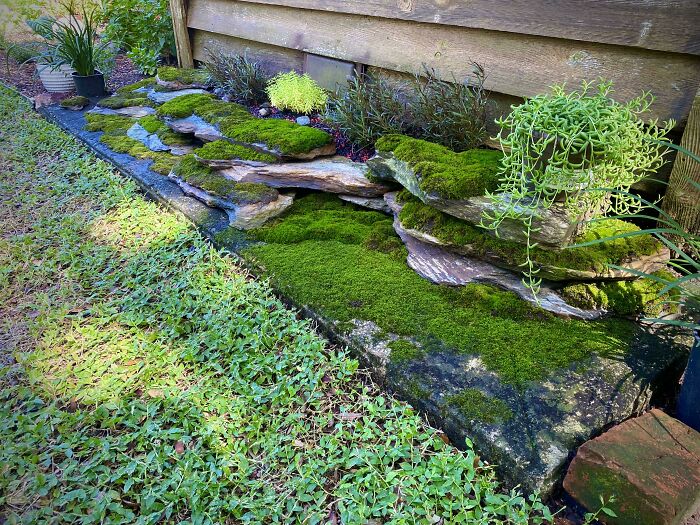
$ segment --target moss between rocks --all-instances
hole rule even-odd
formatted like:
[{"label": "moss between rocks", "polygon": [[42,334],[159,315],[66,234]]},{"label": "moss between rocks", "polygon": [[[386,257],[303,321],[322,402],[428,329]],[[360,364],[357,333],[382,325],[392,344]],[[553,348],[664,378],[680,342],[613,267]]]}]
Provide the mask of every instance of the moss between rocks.
[{"label": "moss between rocks", "polygon": [[[465,221],[441,212],[423,203],[406,192],[401,192],[399,196],[404,205],[399,215],[402,224],[405,228],[414,229],[430,234],[444,242],[460,246],[469,246],[478,253],[495,255],[512,266],[520,265],[525,258],[525,248],[522,244],[497,238]],[[533,249],[532,256],[536,265],[577,270],[603,272],[611,264],[623,265],[625,260],[638,255],[652,255],[661,249],[660,243],[650,235],[628,237],[586,247],[557,250]],[[628,232],[640,230],[634,224],[614,219],[592,222],[587,231],[573,241],[577,243]]]},{"label": "moss between rocks", "polygon": [[207,143],[202,147],[193,152],[202,159],[222,160],[238,159],[271,163],[277,162],[278,158],[270,154],[260,152],[255,149],[236,144],[223,140],[219,140]]},{"label": "moss between rocks", "polygon": [[499,150],[475,149],[457,153],[441,145],[401,135],[385,135],[378,140],[375,147],[378,152],[392,152],[396,158],[409,164],[418,176],[420,189],[426,193],[435,194],[442,198],[459,200],[484,195],[486,191],[495,191],[499,184],[499,164],[503,154]]},{"label": "moss between rocks", "polygon": [[150,133],[156,133],[168,127],[164,123],[154,115],[149,115],[139,119],[138,122],[144,129]]},{"label": "moss between rocks", "polygon": [[391,341],[388,345],[391,350],[390,359],[393,362],[400,362],[413,360],[421,357],[424,353],[423,349],[422,349],[410,341],[399,339],[400,340]]},{"label": "moss between rocks", "polygon": [[176,146],[189,145],[193,143],[191,135],[174,132],[174,131],[167,127],[167,125],[155,116],[151,115],[140,118],[137,122],[149,133],[155,133],[165,145]]},{"label": "moss between rocks", "polygon": [[482,421],[488,423],[499,423],[507,421],[513,417],[511,409],[502,400],[488,396],[479,390],[474,388],[467,388],[456,394],[447,398],[447,404],[457,407],[461,414],[469,419]]},{"label": "moss between rocks", "polygon": [[85,115],[86,123],[85,130],[96,132],[101,131],[107,134],[115,134],[126,135],[127,130],[134,124],[135,120],[127,116],[117,115],[107,115],[96,113],[88,113]]},{"label": "moss between rocks", "polygon": [[[486,365],[500,375],[504,381],[518,385],[546,377],[550,370],[567,366],[596,352],[606,355],[624,353],[635,330],[633,323],[619,319],[590,322],[560,319],[530,305],[511,293],[483,285],[472,285],[456,288],[435,285],[423,279],[407,266],[404,257],[376,250],[369,239],[372,232],[384,232],[388,237],[391,219],[378,212],[362,210],[329,195],[311,195],[297,200],[281,218],[251,233],[255,238],[267,242],[243,250],[243,256],[255,260],[265,268],[282,291],[298,303],[310,306],[324,316],[345,323],[358,319],[373,321],[386,332],[416,339],[420,344],[435,348],[434,341],[442,341],[447,348],[460,352],[480,355]],[[391,238],[380,244],[391,245]]]},{"label": "moss between rocks", "polygon": [[101,99],[98,105],[105,108],[112,109],[118,109],[126,107],[143,106],[148,107],[152,107],[155,105],[153,101],[148,98],[144,93],[136,92],[127,92],[115,95]]},{"label": "moss between rocks", "polygon": [[125,135],[115,135],[105,134],[99,139],[115,152],[128,154],[136,158],[144,160],[152,160],[153,162],[149,168],[153,171],[165,175],[169,174],[181,158],[166,152],[155,152],[150,150],[140,142]]},{"label": "moss between rocks", "polygon": [[65,108],[72,107],[83,107],[89,105],[89,99],[83,96],[76,96],[72,97],[66,98],[60,102],[60,106]]},{"label": "moss between rocks", "polygon": [[207,84],[209,76],[207,71],[203,69],[184,69],[168,66],[165,66],[158,68],[157,73],[159,79],[163,81],[172,82],[178,82],[184,85],[203,85]]},{"label": "moss between rocks", "polygon": [[124,94],[131,93],[141,88],[148,87],[150,88],[156,86],[156,80],[154,77],[150,77],[138,81],[132,84],[122,87],[117,90],[117,93],[124,95]]},{"label": "moss between rocks", "polygon": [[225,177],[218,172],[198,162],[193,155],[185,155],[172,172],[187,183],[224,199],[240,205],[259,202],[268,203],[277,199],[279,195],[276,190],[263,184],[253,183],[237,183]]},{"label": "moss between rocks", "polygon": [[222,133],[227,137],[240,142],[265,145],[284,154],[294,154],[305,153],[328,144],[332,142],[332,136],[321,130],[280,119],[260,119],[252,116],[245,107],[238,104],[218,100],[207,94],[193,94],[176,98],[161,105],[157,110],[159,115],[175,118],[185,118],[194,114],[211,124],[218,125]]},{"label": "moss between rocks", "polygon": [[633,281],[617,281],[602,283],[581,283],[565,287],[562,291],[562,295],[572,304],[584,308],[603,308],[621,315],[631,315],[642,313],[648,316],[658,316],[664,311],[675,314],[678,310],[678,306],[674,303],[665,304],[665,301],[676,301],[680,298],[674,293],[662,297],[658,296],[664,285],[676,279],[669,271],[661,270],[653,273],[657,277],[666,281],[664,283],[649,279],[640,279]]}]

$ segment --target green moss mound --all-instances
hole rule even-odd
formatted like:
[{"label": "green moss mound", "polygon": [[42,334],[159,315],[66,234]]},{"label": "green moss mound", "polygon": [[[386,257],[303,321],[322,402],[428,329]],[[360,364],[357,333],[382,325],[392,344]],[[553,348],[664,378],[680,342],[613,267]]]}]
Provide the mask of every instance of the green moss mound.
[{"label": "green moss mound", "polygon": [[[399,217],[404,228],[414,229],[430,234],[444,242],[459,246],[470,246],[477,254],[496,256],[512,266],[519,266],[526,256],[526,247],[522,244],[497,238],[489,234],[484,230],[462,220],[441,212],[421,202],[407,192],[401,192],[399,196],[404,205]],[[554,268],[566,268],[575,270],[603,272],[611,264],[623,265],[625,261],[640,255],[653,255],[661,249],[660,243],[650,235],[640,235],[627,237],[589,246],[559,250],[549,250],[534,248],[531,253],[536,266]],[[597,239],[640,230],[638,227],[630,223],[614,219],[606,219],[591,223],[588,229],[573,242],[582,243]]]},{"label": "green moss mound", "polygon": [[147,132],[156,134],[164,144],[171,146],[176,146],[191,145],[193,142],[191,135],[179,133],[172,130],[163,122],[155,116],[150,115],[145,117],[140,118],[138,122]]},{"label": "green moss mound", "polygon": [[144,129],[150,133],[156,133],[168,127],[164,123],[154,115],[149,115],[139,119],[138,122]]},{"label": "green moss mound", "polygon": [[296,154],[305,153],[331,143],[333,138],[327,133],[321,130],[280,119],[260,119],[252,116],[245,107],[238,104],[218,100],[207,94],[193,94],[176,98],[161,105],[157,111],[160,116],[176,118],[185,118],[195,114],[212,125],[218,125],[222,133],[227,137],[239,142],[254,144],[264,144],[271,149],[276,150],[284,154]]},{"label": "green moss mound", "polygon": [[615,281],[603,283],[582,283],[565,287],[562,291],[562,295],[572,304],[585,308],[600,308],[609,310],[619,315],[633,315],[641,313],[647,316],[657,316],[666,311],[675,314],[678,310],[678,305],[674,302],[679,300],[677,292],[662,296],[659,295],[666,284],[677,279],[668,271],[660,270],[652,275],[659,280],[644,278],[632,281]]},{"label": "green moss mound", "polygon": [[410,341],[399,339],[400,340],[391,341],[388,345],[391,350],[390,358],[393,363],[415,360],[419,358],[425,353],[422,349]]},{"label": "green moss mound", "polygon": [[125,135],[115,135],[105,134],[99,139],[115,152],[120,153],[128,154],[136,158],[144,160],[152,160],[153,162],[149,168],[153,171],[165,175],[170,173],[180,160],[180,158],[167,152],[155,152],[150,150],[140,142]]},{"label": "green moss mound", "polygon": [[[567,366],[596,352],[608,355],[626,351],[634,329],[634,323],[619,319],[591,322],[560,319],[530,305],[511,293],[483,285],[472,285],[456,288],[435,285],[417,275],[396,252],[378,251],[369,241],[371,232],[384,232],[388,237],[390,229],[383,227],[392,220],[378,212],[361,210],[330,195],[312,195],[297,200],[283,216],[267,226],[251,232],[254,237],[267,243],[243,250],[244,256],[261,264],[286,294],[300,304],[308,305],[323,315],[345,324],[355,319],[371,320],[387,332],[415,339],[433,349],[437,340],[453,351],[480,355],[488,367],[498,373],[504,381],[519,385],[546,377],[550,370]],[[389,244],[392,237],[400,242],[394,233],[386,240]]]},{"label": "green moss mound", "polygon": [[254,183],[237,183],[225,177],[219,173],[198,162],[193,155],[186,155],[174,168],[173,173],[189,184],[219,197],[240,205],[261,202],[268,203],[277,199],[279,195],[276,190],[265,185]]},{"label": "green moss mound", "polygon": [[169,82],[178,82],[184,85],[206,85],[208,82],[209,75],[207,71],[202,69],[184,69],[168,66],[164,66],[157,69],[158,80]]},{"label": "green moss mound", "polygon": [[117,91],[118,94],[127,95],[125,94],[131,93],[141,88],[153,88],[156,84],[156,80],[154,77],[150,77],[138,81],[129,85],[121,87]]},{"label": "green moss mound", "polygon": [[81,96],[75,96],[64,99],[60,102],[60,106],[65,108],[72,107],[78,107],[78,106],[82,107],[87,106],[90,102],[88,98]]},{"label": "green moss mound", "polygon": [[96,113],[88,113],[85,115],[86,123],[85,129],[89,131],[96,132],[101,131],[107,134],[118,134],[125,135],[128,129],[132,127],[135,121],[130,117],[119,115],[107,115]]},{"label": "green moss mound", "polygon": [[446,403],[456,406],[460,412],[469,419],[482,421],[488,423],[499,423],[507,421],[512,418],[513,414],[510,408],[502,400],[488,396],[479,390],[474,388],[467,388],[459,393],[449,397]]},{"label": "green moss mound", "polygon": [[153,101],[148,98],[145,93],[137,92],[123,92],[125,93],[115,95],[101,99],[98,104],[101,107],[112,109],[122,109],[120,108],[139,106],[152,107],[155,105]]},{"label": "green moss mound", "polygon": [[378,139],[375,147],[378,152],[392,152],[396,158],[409,164],[419,178],[419,188],[426,193],[435,194],[442,198],[460,200],[483,195],[488,191],[494,191],[498,188],[499,180],[498,171],[500,161],[503,155],[500,151],[484,149],[472,149],[457,153],[441,145],[401,135],[391,134]]},{"label": "green moss mound", "polygon": [[223,140],[219,140],[207,143],[202,147],[194,151],[197,156],[204,159],[217,160],[225,160],[238,159],[271,163],[277,162],[278,158],[270,154],[260,152],[255,149],[236,144]]}]

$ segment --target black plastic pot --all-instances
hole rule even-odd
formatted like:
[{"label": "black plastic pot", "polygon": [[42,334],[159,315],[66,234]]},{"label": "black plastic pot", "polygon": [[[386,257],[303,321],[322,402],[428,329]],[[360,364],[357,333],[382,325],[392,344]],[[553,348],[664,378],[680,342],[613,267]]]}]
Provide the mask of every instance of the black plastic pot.
[{"label": "black plastic pot", "polygon": [[73,78],[78,96],[93,97],[103,96],[105,93],[105,84],[104,75],[97,70],[93,75],[83,76],[73,73]]},{"label": "black plastic pot", "polygon": [[682,384],[677,406],[677,418],[684,423],[694,429],[700,431],[700,331],[695,331],[694,336],[694,344],[692,348]]}]

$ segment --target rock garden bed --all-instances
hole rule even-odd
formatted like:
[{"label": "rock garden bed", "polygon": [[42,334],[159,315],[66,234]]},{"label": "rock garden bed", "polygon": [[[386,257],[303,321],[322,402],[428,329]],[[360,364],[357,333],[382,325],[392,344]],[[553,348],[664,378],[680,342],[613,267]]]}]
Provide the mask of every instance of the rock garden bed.
[{"label": "rock garden bed", "polygon": [[183,211],[217,243],[238,254],[256,274],[269,277],[281,295],[319,323],[331,338],[352,348],[387,387],[422,410],[458,445],[473,439],[486,460],[496,464],[507,481],[547,493],[555,487],[575,447],[607,427],[645,409],[662,382],[680,373],[686,353],[662,333],[651,333],[631,320],[611,314],[636,314],[643,308],[653,308],[654,287],[634,280],[632,273],[610,269],[609,264],[664,273],[669,252],[651,237],[624,237],[592,247],[561,249],[590,236],[629,232],[637,226],[619,221],[602,221],[583,233],[577,231],[579,218],[556,208],[538,217],[542,245],[531,254],[546,280],[536,301],[517,273],[522,256],[522,231],[504,221],[496,235],[479,225],[483,210],[494,204],[485,193],[496,189],[499,152],[482,149],[456,153],[437,145],[400,136],[385,136],[377,145],[377,154],[365,164],[337,155],[337,139],[323,129],[276,118],[257,118],[248,107],[220,100],[206,90],[201,78],[185,78],[165,69],[80,113],[51,106],[43,111],[142,183],[149,193]]}]

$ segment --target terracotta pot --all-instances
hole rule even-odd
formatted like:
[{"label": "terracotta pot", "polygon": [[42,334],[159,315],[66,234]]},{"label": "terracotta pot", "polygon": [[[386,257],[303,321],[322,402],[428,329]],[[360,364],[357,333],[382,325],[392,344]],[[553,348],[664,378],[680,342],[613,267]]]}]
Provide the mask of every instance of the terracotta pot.
[{"label": "terracotta pot", "polygon": [[55,69],[49,64],[37,64],[37,71],[40,79],[47,92],[54,93],[64,93],[73,91],[75,87],[72,75],[74,71],[69,65],[62,65]]}]

